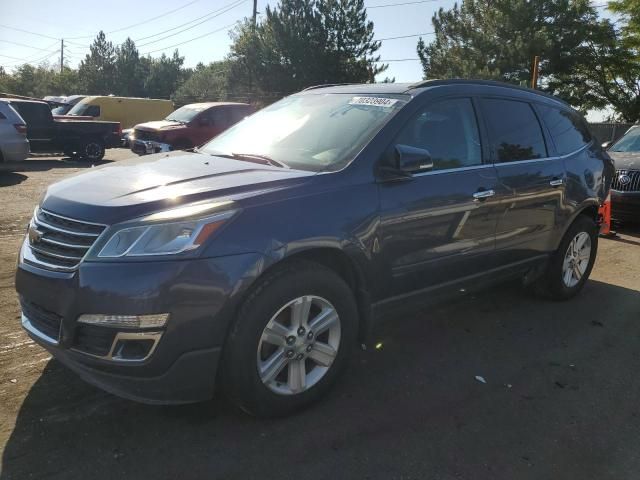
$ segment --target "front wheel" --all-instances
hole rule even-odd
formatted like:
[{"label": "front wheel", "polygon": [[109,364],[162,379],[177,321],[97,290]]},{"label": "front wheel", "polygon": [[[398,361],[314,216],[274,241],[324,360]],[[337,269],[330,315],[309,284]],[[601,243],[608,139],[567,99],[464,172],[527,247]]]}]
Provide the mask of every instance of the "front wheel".
[{"label": "front wheel", "polygon": [[569,228],[562,240],[558,249],[552,256],[544,274],[536,283],[536,290],[545,296],[558,300],[565,300],[574,296],[582,289],[590,274],[594,264],[597,252],[598,240],[597,227],[594,221],[586,216],[580,215]]},{"label": "front wheel", "polygon": [[295,262],[268,275],[256,286],[243,305],[226,344],[222,369],[223,389],[233,402],[248,413],[259,416],[275,416],[284,415],[304,407],[321,397],[331,386],[345,366],[356,339],[357,325],[357,309],[351,290],[341,277],[325,267],[307,262]]}]

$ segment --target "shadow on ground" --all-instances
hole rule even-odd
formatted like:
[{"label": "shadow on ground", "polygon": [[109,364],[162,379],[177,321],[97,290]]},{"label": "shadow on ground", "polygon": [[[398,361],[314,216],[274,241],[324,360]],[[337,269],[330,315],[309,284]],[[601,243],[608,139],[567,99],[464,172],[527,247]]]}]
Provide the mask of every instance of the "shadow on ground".
[{"label": "shadow on ground", "polygon": [[[325,478],[514,479],[571,478],[606,480],[635,477],[640,468],[639,434],[640,356],[639,292],[591,280],[577,299],[559,304],[529,297],[516,287],[503,287],[429,310],[398,313],[375,329],[380,349],[357,353],[345,376],[326,399],[301,414],[278,420],[257,420],[237,412],[223,401],[180,407],[152,407],[117,399],[81,382],[55,361],[51,361],[24,401],[2,459],[2,479],[48,478],[261,479]],[[474,379],[482,375],[487,384]]]},{"label": "shadow on ground", "polygon": [[[1,187],[11,186],[19,184],[25,181],[28,177],[24,175],[17,173],[5,171],[0,170],[0,188]],[[0,164],[0,169],[3,167]]]},{"label": "shadow on ground", "polygon": [[71,158],[51,159],[43,159],[31,158],[21,162],[5,163],[0,164],[0,183],[2,177],[13,172],[46,171],[54,169],[67,168],[89,168],[113,162],[107,158],[97,162],[91,162],[79,160],[75,160]]}]

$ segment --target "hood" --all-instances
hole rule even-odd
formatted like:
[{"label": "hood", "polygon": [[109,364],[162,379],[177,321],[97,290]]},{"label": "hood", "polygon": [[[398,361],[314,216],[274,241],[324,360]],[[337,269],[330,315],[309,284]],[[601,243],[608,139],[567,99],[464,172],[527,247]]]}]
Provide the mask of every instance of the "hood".
[{"label": "hood", "polygon": [[609,156],[614,160],[615,167],[616,169],[631,170],[640,170],[640,152],[620,152],[608,151]]},{"label": "hood", "polygon": [[186,127],[186,124],[174,121],[161,120],[159,121],[153,121],[135,125],[135,130],[151,131],[166,130],[171,129],[182,128]]},{"label": "hood", "polygon": [[60,215],[98,223],[111,224],[182,204],[211,199],[239,200],[256,197],[271,192],[294,187],[306,182],[315,172],[288,169],[196,153],[174,152],[150,155],[101,166],[65,179],[48,187],[42,207]]}]

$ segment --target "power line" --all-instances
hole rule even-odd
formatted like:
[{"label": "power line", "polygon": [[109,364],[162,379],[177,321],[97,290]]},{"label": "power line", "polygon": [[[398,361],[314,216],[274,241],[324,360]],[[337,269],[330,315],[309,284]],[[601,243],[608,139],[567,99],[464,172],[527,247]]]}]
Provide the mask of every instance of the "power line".
[{"label": "power line", "polygon": [[[139,47],[143,47],[163,40],[174,36],[196,27],[233,9],[239,6],[248,0],[237,0],[233,2],[212,13],[215,13],[215,15],[211,16],[195,24],[171,34],[161,37],[157,39],[138,45]],[[136,40],[139,41],[140,39]]]},{"label": "power line", "polygon": [[383,8],[387,7],[391,7],[409,5],[417,4],[430,3],[435,2],[441,0],[417,0],[415,1],[405,2],[399,3],[387,4],[368,6],[364,7],[367,9]]},{"label": "power line", "polygon": [[382,63],[395,62],[414,61],[420,61],[420,59],[418,58],[405,58],[401,59],[385,59],[374,62],[377,63]]},{"label": "power line", "polygon": [[417,37],[425,35],[432,35],[436,33],[434,32],[425,32],[423,33],[413,34],[409,35],[399,36],[394,37],[380,38],[374,39],[374,41],[384,41],[400,39]]},{"label": "power line", "polygon": [[239,22],[233,22],[235,23],[220,28],[218,29],[193,38],[173,45],[150,51],[140,54],[142,55],[147,55],[161,51],[170,49],[205,37],[219,32],[232,27]]},{"label": "power line", "polygon": [[[185,8],[195,3],[200,0],[193,0],[183,5],[163,13],[151,18],[146,18],[145,20],[114,30],[104,33],[106,34],[110,34],[119,32],[153,21]],[[72,40],[77,39],[92,38],[92,34],[87,36],[68,37]]]},{"label": "power line", "polygon": [[0,39],[0,42],[6,43],[18,46],[35,49],[36,50],[47,51],[51,49],[41,48],[37,47],[26,44],[5,40]]},{"label": "power line", "polygon": [[0,27],[22,32],[25,33],[38,36],[55,40],[59,41],[59,38],[58,38],[43,34],[22,29],[5,25],[1,24],[0,23]]}]

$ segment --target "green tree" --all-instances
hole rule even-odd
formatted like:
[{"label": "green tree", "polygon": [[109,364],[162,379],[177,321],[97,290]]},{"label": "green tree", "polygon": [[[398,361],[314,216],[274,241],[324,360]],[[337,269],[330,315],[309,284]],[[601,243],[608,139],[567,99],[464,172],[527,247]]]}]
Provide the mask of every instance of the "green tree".
[{"label": "green tree", "polygon": [[145,57],[142,68],[146,75],[144,87],[147,96],[153,98],[169,98],[185,80],[182,66],[184,62],[184,58],[179,55],[176,49],[171,57],[166,56],[164,53],[158,58]]},{"label": "green tree", "polygon": [[200,62],[196,67],[185,82],[176,91],[172,98],[178,103],[187,103],[199,101],[209,101],[222,100],[228,98],[226,90],[227,78],[230,66],[229,61],[213,62],[206,66]]},{"label": "green tree", "polygon": [[597,109],[611,105],[622,118],[633,122],[639,118],[640,70],[636,55],[622,40],[621,34],[609,20],[599,18],[596,11],[587,0],[496,0],[491,3],[477,0],[464,0],[449,10],[441,9],[431,18],[436,36],[427,46],[421,37],[417,47],[425,78],[484,78],[529,85],[534,55],[541,56],[539,87],[562,98],[580,110]]},{"label": "green tree", "polygon": [[115,87],[116,55],[115,49],[112,42],[106,40],[105,33],[101,30],[90,47],[90,51],[81,62],[78,70],[79,76],[85,92],[89,94],[106,95],[113,93]]},{"label": "green tree", "polygon": [[115,49],[115,66],[114,93],[123,96],[145,96],[144,85],[144,76],[146,72],[140,60],[139,53],[133,40],[127,38],[124,42]]},{"label": "green tree", "polygon": [[636,0],[615,0],[609,2],[608,7],[611,10],[621,15],[624,23],[621,33],[627,46],[638,49],[640,46],[640,1]]},{"label": "green tree", "polygon": [[279,7],[266,7],[264,19],[254,28],[248,20],[234,31],[230,56],[231,64],[228,87],[236,92],[243,90],[281,96],[315,84],[354,82],[373,82],[376,75],[386,69],[386,65],[380,65],[376,53],[381,43],[373,41],[373,23],[367,20],[363,0],[281,0]]}]

